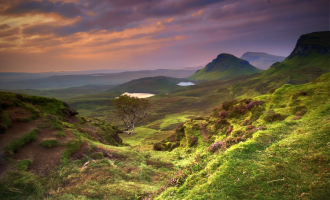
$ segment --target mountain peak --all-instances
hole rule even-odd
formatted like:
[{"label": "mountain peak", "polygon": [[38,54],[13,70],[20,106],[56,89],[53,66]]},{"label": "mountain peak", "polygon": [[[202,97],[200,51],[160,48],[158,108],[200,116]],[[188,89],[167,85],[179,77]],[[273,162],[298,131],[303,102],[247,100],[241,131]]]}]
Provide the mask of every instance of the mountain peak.
[{"label": "mountain peak", "polygon": [[193,80],[207,80],[228,79],[237,76],[244,75],[248,75],[254,73],[258,73],[262,71],[258,69],[251,65],[248,61],[244,60],[238,58],[233,55],[225,53],[221,53],[223,54],[220,54],[203,68],[204,69],[199,70],[189,78]]}]

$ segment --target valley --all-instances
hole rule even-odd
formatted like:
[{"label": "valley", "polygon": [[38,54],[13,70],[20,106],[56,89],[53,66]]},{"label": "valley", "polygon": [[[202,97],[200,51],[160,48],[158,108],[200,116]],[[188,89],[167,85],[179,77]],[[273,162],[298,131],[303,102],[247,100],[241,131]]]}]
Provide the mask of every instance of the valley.
[{"label": "valley", "polygon": [[[69,87],[58,89],[20,89],[0,92],[0,199],[7,199],[325,199],[330,197],[329,187],[330,181],[329,171],[330,157],[330,106],[329,31],[304,34],[298,40],[295,47],[289,56],[281,61],[276,61],[268,69],[262,70],[241,59],[229,54],[222,53],[203,68],[193,72],[181,70],[154,72],[138,71],[132,77],[127,77],[131,72],[121,72],[117,74],[96,75],[79,75],[80,83],[76,82]],[[113,113],[111,100],[123,94],[128,94],[147,99],[150,105],[149,115],[136,125],[135,132],[131,135],[124,133],[124,123]],[[85,80],[98,80],[96,85],[85,85]],[[70,85],[61,76],[61,85]],[[267,54],[268,61],[275,58]],[[32,81],[32,85],[38,85]]]}]

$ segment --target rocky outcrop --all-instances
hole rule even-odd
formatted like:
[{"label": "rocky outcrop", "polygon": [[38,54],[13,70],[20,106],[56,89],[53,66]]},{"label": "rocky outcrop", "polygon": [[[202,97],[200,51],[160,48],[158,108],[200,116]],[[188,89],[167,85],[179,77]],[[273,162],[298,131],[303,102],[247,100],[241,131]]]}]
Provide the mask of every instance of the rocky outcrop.
[{"label": "rocky outcrop", "polygon": [[306,56],[313,51],[321,55],[323,55],[329,53],[330,47],[329,43],[330,43],[329,39],[330,35],[330,31],[326,31],[322,32],[319,32],[311,33],[303,35],[299,38],[295,47],[291,54],[287,57],[287,61],[297,56],[300,57]]}]

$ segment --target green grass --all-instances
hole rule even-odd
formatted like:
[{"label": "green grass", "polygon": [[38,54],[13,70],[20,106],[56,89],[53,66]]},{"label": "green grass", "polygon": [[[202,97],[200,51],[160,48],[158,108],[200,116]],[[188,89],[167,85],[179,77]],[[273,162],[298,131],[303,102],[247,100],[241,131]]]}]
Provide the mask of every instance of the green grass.
[{"label": "green grass", "polygon": [[[197,163],[199,167],[189,175],[180,187],[170,187],[155,199],[297,199],[301,198],[310,199],[327,199],[330,195],[328,188],[330,181],[328,170],[330,158],[330,136],[329,115],[330,117],[329,87],[328,82],[330,74],[325,74],[314,82],[308,84],[296,86],[284,86],[271,95],[257,97],[266,102],[266,109],[259,119],[252,124],[256,125],[267,126],[267,130],[258,130],[254,132],[252,137],[243,142],[235,144],[214,154],[207,152],[205,145],[199,145],[193,149],[186,147],[175,150],[180,153],[191,149],[195,156],[197,151],[203,159]],[[298,105],[309,110],[300,120],[293,120],[292,108],[295,108],[297,103],[291,105],[294,95],[293,101],[299,100]],[[266,110],[270,108],[284,116],[289,115],[281,121],[269,120],[264,120],[264,116],[270,116]],[[244,130],[241,124],[244,118],[233,118],[228,119],[234,126],[234,130]],[[185,132],[193,131],[192,121],[185,125]],[[313,91],[313,93],[306,96],[295,96],[301,91]],[[214,119],[211,115],[206,121]],[[249,117],[248,113],[243,115]]]},{"label": "green grass", "polygon": [[9,144],[9,146],[5,148],[8,151],[12,153],[16,153],[17,152],[22,148],[29,143],[30,143],[36,140],[37,136],[37,134],[39,131],[39,129],[35,129],[30,132],[26,134],[19,138],[18,138]]},{"label": "green grass", "polygon": [[51,148],[59,145],[59,143],[57,139],[46,139],[48,140],[44,140],[39,143],[39,145],[44,147],[47,148]]},{"label": "green grass", "polygon": [[16,169],[19,170],[23,170],[23,171],[27,170],[28,166],[32,164],[33,162],[32,160],[28,159],[24,160],[19,161],[16,165]]}]

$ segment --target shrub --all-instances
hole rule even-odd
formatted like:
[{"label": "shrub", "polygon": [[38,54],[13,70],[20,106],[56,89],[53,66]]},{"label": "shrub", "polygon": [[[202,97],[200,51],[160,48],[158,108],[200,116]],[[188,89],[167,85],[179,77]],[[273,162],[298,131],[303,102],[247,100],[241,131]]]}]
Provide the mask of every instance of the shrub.
[{"label": "shrub", "polygon": [[294,101],[297,100],[298,97],[303,96],[308,96],[308,92],[304,91],[301,91],[297,93],[292,96],[292,100]]},{"label": "shrub", "polygon": [[227,120],[223,119],[221,119],[217,121],[217,125],[223,126],[221,125],[226,125],[230,124]]},{"label": "shrub", "polygon": [[297,106],[292,109],[292,113],[296,115],[297,116],[302,116],[306,114],[307,112],[307,108],[304,106]]},{"label": "shrub", "polygon": [[190,138],[189,145],[191,147],[197,144],[198,140],[199,139],[195,136],[194,136]]},{"label": "shrub", "polygon": [[230,134],[233,130],[233,128],[231,127],[229,128],[228,128],[226,132],[228,133],[226,133],[227,135]]},{"label": "shrub", "polygon": [[216,142],[209,147],[207,151],[208,151],[213,153],[219,150],[220,149],[224,149],[225,147],[225,142],[223,141],[218,141]]},{"label": "shrub", "polygon": [[227,111],[225,110],[221,111],[220,110],[219,117],[224,118],[228,117],[227,116]]},{"label": "shrub", "polygon": [[280,113],[276,113],[271,109],[267,111],[266,114],[263,119],[268,122],[271,122],[284,120],[285,116],[281,115]]},{"label": "shrub", "polygon": [[183,183],[184,183],[185,180],[187,176],[187,174],[184,170],[180,169],[178,172],[174,173],[173,177],[172,178],[168,180],[168,184],[167,187],[172,186],[177,186],[177,187],[181,185]]},{"label": "shrub", "polygon": [[231,100],[223,102],[221,106],[220,107],[221,109],[226,110],[230,110],[231,106],[232,108],[233,106],[234,105],[239,101],[235,100]]},{"label": "shrub", "polygon": [[162,151],[164,148],[162,144],[163,143],[157,142],[159,143],[155,143],[153,146],[153,149],[157,151]]},{"label": "shrub", "polygon": [[41,141],[39,144],[39,145],[44,147],[47,148],[51,148],[59,145],[58,140],[56,139],[48,139]]},{"label": "shrub", "polygon": [[251,110],[251,109],[260,105],[264,102],[261,101],[253,101],[251,102],[245,106],[246,109]]},{"label": "shrub", "polygon": [[230,111],[229,116],[230,117],[236,117],[238,115],[244,114],[246,110],[245,105],[244,107],[241,101],[239,104],[234,106],[232,110]]},{"label": "shrub", "polygon": [[246,127],[246,130],[251,130],[255,128],[255,126],[254,125],[250,125]]}]

